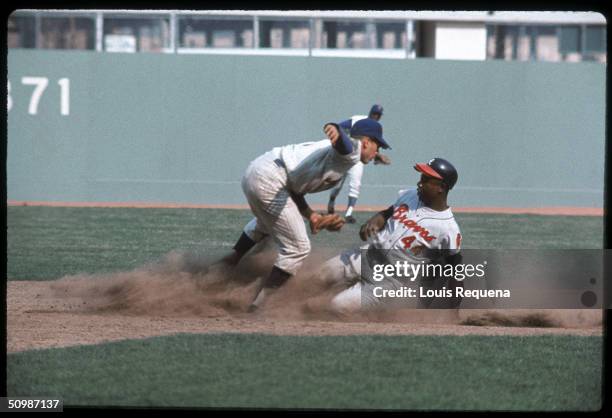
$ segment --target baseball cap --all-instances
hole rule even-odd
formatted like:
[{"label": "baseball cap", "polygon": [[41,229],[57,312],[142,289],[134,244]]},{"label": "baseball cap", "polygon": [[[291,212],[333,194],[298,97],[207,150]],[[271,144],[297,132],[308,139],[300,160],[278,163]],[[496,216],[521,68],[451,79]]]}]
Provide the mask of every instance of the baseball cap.
[{"label": "baseball cap", "polygon": [[358,121],[353,125],[350,131],[350,135],[354,137],[357,136],[367,136],[373,139],[384,149],[392,149],[383,137],[382,132],[382,125],[378,122],[372,119],[367,118]]},{"label": "baseball cap", "polygon": [[374,114],[378,114],[382,115],[383,113],[383,108],[382,106],[378,104],[374,104],[371,108],[370,112],[369,113],[370,116]]},{"label": "baseball cap", "polygon": [[452,189],[458,179],[458,174],[454,166],[447,160],[440,158],[435,158],[426,163],[419,163],[415,164],[414,169],[428,176],[442,180],[443,182],[447,184],[449,189]]}]

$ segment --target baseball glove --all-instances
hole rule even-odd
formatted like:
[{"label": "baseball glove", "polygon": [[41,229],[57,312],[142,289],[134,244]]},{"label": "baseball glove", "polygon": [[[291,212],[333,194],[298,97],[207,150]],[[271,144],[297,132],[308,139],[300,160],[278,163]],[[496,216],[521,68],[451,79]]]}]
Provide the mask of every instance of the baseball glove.
[{"label": "baseball glove", "polygon": [[322,215],[310,223],[311,231],[314,234],[324,229],[331,231],[339,231],[342,227],[346,221],[342,217],[337,214],[326,214]]}]

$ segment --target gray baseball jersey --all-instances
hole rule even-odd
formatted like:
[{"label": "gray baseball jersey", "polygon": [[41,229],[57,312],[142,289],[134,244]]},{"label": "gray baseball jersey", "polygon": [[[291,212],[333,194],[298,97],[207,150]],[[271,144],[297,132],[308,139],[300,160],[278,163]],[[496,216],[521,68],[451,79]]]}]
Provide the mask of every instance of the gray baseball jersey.
[{"label": "gray baseball jersey", "polygon": [[291,197],[291,193],[300,194],[313,193],[329,189],[339,182],[347,171],[360,160],[361,150],[361,141],[354,141],[353,152],[343,156],[333,148],[329,139],[274,148],[250,163],[242,180],[242,188],[255,218],[244,227],[244,233],[257,242],[269,235],[273,237],[279,248],[275,266],[294,275],[310,251],[310,243],[304,221],[297,206]]},{"label": "gray baseball jersey", "polygon": [[[460,251],[461,243],[461,235],[459,227],[454,218],[451,208],[441,211],[436,211],[424,205],[420,199],[416,190],[400,191],[399,199],[395,202],[393,215],[387,220],[383,229],[369,239],[368,243],[359,248],[355,248],[329,260],[324,264],[317,276],[329,282],[346,283],[348,288],[336,295],[332,301],[332,306],[341,311],[352,311],[364,308],[372,308],[380,305],[381,301],[371,295],[362,294],[361,259],[361,251],[370,248],[385,250],[396,250],[389,253],[389,257],[394,257],[389,263],[399,260],[406,260],[413,263],[430,262],[431,253],[425,250],[447,250],[451,254]],[[401,284],[393,280],[388,280],[381,285],[397,289]]]},{"label": "gray baseball jersey", "polygon": [[420,199],[416,190],[400,191],[400,195],[394,206],[394,213],[387,221],[383,230],[374,236],[371,242],[373,248],[398,250],[410,261],[417,263],[430,261],[426,252],[420,250],[424,248],[435,250],[446,249],[452,254],[459,250],[461,242],[461,236],[459,228],[454,218],[451,208],[441,211],[437,211],[426,206]]},{"label": "gray baseball jersey", "polygon": [[342,155],[333,148],[329,140],[325,139],[317,142],[309,142],[275,148],[271,152],[283,161],[288,175],[288,186],[294,193],[303,194],[320,192],[331,188],[337,184],[351,167],[360,162],[361,141],[353,141],[353,152],[347,155]]}]

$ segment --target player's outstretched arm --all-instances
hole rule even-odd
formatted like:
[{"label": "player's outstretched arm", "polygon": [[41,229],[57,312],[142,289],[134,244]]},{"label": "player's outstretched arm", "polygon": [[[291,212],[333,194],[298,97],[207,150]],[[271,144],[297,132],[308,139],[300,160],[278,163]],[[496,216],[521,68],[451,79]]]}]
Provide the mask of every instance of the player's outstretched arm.
[{"label": "player's outstretched arm", "polygon": [[350,139],[338,125],[334,123],[327,123],[324,127],[324,131],[327,136],[330,140],[334,149],[341,155],[347,155],[353,152],[354,149],[352,141]]},{"label": "player's outstretched arm", "polygon": [[392,216],[393,212],[393,206],[391,206],[383,211],[379,212],[368,220],[360,229],[359,235],[362,240],[365,241],[371,236],[377,233],[384,228],[386,221]]}]

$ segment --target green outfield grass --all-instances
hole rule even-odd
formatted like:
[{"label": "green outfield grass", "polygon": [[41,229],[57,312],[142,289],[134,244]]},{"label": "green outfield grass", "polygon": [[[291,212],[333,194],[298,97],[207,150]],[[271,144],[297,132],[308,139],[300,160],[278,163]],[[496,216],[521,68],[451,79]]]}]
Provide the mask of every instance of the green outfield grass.
[{"label": "green outfield grass", "polygon": [[598,337],[544,336],[535,337],[431,336],[388,336],[284,337],[265,335],[221,334],[217,335],[180,335],[89,346],[24,352],[8,355],[8,395],[60,397],[69,405],[192,407],[336,408],[349,409],[527,410],[598,410],[601,405],[601,371],[602,339]]},{"label": "green outfield grass", "polygon": [[[8,279],[33,280],[55,279],[70,274],[112,272],[135,268],[147,262],[155,260],[172,250],[191,251],[220,255],[231,248],[244,226],[251,218],[250,211],[244,210],[195,209],[81,208],[28,207],[9,207],[7,215],[8,261]],[[603,247],[603,217],[589,217],[519,215],[457,214],[456,218],[463,232],[463,249],[590,249]],[[313,237],[313,248],[332,247],[339,249],[350,248],[359,244],[358,231],[360,224],[368,219],[371,213],[357,212],[358,224],[346,225],[340,233],[323,232]]]}]

